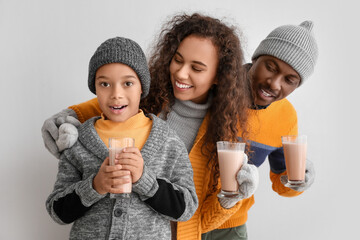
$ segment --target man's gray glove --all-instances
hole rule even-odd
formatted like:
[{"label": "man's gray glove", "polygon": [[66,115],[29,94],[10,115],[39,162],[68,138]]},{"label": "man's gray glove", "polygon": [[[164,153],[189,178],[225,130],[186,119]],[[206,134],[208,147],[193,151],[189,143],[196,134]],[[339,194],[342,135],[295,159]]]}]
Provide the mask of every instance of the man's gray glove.
[{"label": "man's gray glove", "polygon": [[[68,123],[76,127],[79,127],[81,123],[77,120],[77,116],[75,112],[71,109],[65,109],[46,120],[45,120],[41,130],[43,139],[45,146],[51,154],[58,158],[60,157],[60,152],[66,148],[71,146],[75,143],[72,139],[74,138],[68,136],[74,133],[74,129],[64,131],[63,137],[59,140],[59,126],[65,123]],[[58,139],[61,146],[61,151],[57,143]],[[70,141],[67,143],[63,142],[67,139]],[[77,129],[76,131],[76,140],[77,138]]]},{"label": "man's gray glove", "polygon": [[[305,179],[305,183],[303,186],[289,187],[290,188],[296,191],[300,191],[298,192],[304,191],[310,187],[313,183],[315,178],[315,171],[314,166],[312,162],[308,160],[306,160],[306,164]],[[288,182],[288,178],[287,175],[283,175],[280,179],[282,184],[284,185]]]},{"label": "man's gray glove", "polygon": [[248,164],[248,158],[246,154],[244,154],[244,162],[241,168],[237,174],[237,179],[239,186],[239,192],[240,192],[239,196],[232,198],[219,198],[219,201],[222,207],[228,209],[234,206],[240,200],[248,198],[254,194],[258,186],[259,182],[259,175],[258,170],[256,166],[252,164]]}]

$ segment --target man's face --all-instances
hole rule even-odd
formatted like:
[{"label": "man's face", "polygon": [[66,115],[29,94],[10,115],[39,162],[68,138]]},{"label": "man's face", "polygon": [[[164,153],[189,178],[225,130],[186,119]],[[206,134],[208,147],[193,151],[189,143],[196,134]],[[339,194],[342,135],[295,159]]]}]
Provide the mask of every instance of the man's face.
[{"label": "man's face", "polygon": [[252,87],[254,94],[254,104],[262,106],[266,106],[274,102],[282,99],[286,97],[291,93],[299,86],[301,79],[299,75],[291,66],[284,62],[274,57],[267,55],[263,55],[253,61],[253,64],[250,70],[250,75],[252,83]]}]

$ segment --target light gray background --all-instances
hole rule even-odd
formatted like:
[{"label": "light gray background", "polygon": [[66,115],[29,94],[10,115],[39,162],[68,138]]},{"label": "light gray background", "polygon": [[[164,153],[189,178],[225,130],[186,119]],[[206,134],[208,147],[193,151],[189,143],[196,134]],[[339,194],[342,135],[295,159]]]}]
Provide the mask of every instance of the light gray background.
[{"label": "light gray background", "polygon": [[110,37],[125,36],[136,40],[148,54],[150,47],[164,20],[178,11],[200,11],[239,25],[243,32],[242,40],[247,61],[261,40],[275,27],[285,24],[299,24],[304,20],[310,19],[315,22],[314,30],[321,51],[315,74],[300,88],[289,98],[298,110],[300,133],[308,134],[309,148],[309,158],[314,162],[317,172],[316,181],[310,190],[295,198],[282,198],[272,191],[267,161],[260,169],[261,179],[260,186],[255,196],[256,202],[250,211],[247,224],[250,239],[355,239],[358,234],[359,212],[358,181],[359,155],[356,151],[359,131],[358,97],[359,93],[359,27],[354,24],[360,22],[356,1],[345,0],[339,1],[328,0],[320,1],[309,0],[295,1],[280,0],[244,1],[236,0],[208,1],[168,1],[144,1],[132,0],[124,1],[64,0],[60,1],[38,0],[26,1],[0,0],[0,67],[1,89],[0,182],[1,186],[0,205],[0,239],[66,239],[71,226],[61,226],[54,223],[45,211],[45,201],[53,186],[57,170],[57,160],[48,153],[43,144],[40,131],[44,120],[68,106],[85,101],[93,97],[87,87],[87,68],[90,57],[101,42]]}]

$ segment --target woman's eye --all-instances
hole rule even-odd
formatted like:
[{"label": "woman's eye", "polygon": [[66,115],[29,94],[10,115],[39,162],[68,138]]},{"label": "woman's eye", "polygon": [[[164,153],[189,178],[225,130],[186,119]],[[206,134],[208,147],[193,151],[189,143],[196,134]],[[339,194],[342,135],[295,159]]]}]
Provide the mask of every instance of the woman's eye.
[{"label": "woman's eye", "polygon": [[191,68],[196,72],[201,72],[203,70],[194,66]]},{"label": "woman's eye", "polygon": [[174,57],[174,61],[177,63],[181,63],[181,61],[179,59],[175,58]]}]

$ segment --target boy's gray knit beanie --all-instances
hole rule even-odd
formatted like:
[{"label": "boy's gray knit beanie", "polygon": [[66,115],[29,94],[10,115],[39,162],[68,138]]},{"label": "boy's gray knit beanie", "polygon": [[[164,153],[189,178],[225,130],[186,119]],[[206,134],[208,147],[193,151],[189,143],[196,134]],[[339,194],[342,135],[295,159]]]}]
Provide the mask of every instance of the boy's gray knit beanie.
[{"label": "boy's gray knit beanie", "polygon": [[277,58],[289,64],[301,77],[301,84],[313,73],[318,55],[318,49],[316,41],[312,33],[313,23],[312,21],[305,21],[298,25],[287,25],[281,26],[273,30],[260,44],[253,54],[252,61],[262,55],[269,55]]},{"label": "boy's gray knit beanie", "polygon": [[125,64],[132,68],[136,73],[140,80],[142,88],[142,92],[141,99],[147,96],[149,92],[150,84],[151,80],[149,71],[145,55],[140,46],[133,40],[121,37],[116,37],[107,40],[99,46],[90,60],[89,65],[88,85],[91,92],[96,94],[95,83],[95,79],[96,71],[102,66],[106,64],[113,63],[120,63]]}]

